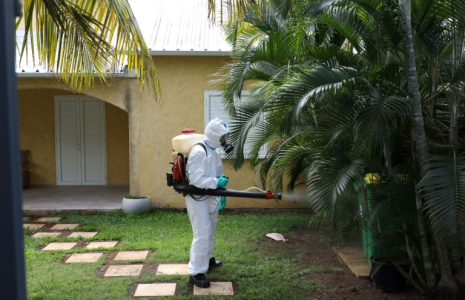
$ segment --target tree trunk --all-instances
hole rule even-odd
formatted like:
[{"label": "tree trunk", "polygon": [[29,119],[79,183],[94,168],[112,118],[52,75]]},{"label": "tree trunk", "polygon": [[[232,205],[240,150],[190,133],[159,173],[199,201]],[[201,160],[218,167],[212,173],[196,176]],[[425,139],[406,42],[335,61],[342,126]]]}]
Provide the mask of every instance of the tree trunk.
[{"label": "tree trunk", "polygon": [[453,274],[451,267],[451,263],[449,257],[448,250],[440,245],[440,241],[436,238],[436,244],[438,256],[439,266],[440,271],[441,275],[441,279],[438,284],[437,287],[438,290],[445,290],[452,294],[458,294],[459,290],[458,286]]},{"label": "tree trunk", "polygon": [[[453,145],[457,144],[458,138],[457,124],[458,122],[458,100],[456,94],[454,93],[451,98],[450,113],[449,139],[449,142]],[[454,67],[456,70],[459,65],[462,56],[463,42],[463,35],[460,33],[464,31],[457,30],[455,16],[453,18],[453,27],[454,25],[453,34],[454,40],[453,59]],[[458,92],[459,88],[458,84],[454,84],[454,92]]]},{"label": "tree trunk", "polygon": [[[403,28],[404,36],[404,53],[407,66],[407,73],[409,93],[413,98],[414,102],[413,106],[412,127],[412,138],[414,145],[414,149],[419,159],[421,177],[424,177],[430,169],[429,158],[423,121],[421,101],[418,84],[411,25],[411,4],[410,0],[399,0],[399,4],[403,10],[404,16]],[[429,289],[434,289],[437,281],[435,272],[434,272],[429,254],[429,247],[426,237],[423,212],[423,200],[420,191],[416,190],[416,202],[418,223],[422,247],[424,268],[425,269],[427,285]]]},{"label": "tree trunk", "polygon": [[[420,272],[417,267],[415,262],[415,258],[411,247],[410,246],[409,237],[408,239],[407,234],[404,233],[404,236],[406,244],[406,248],[409,258],[409,260],[414,272],[418,278],[419,283],[421,284],[423,288],[426,288],[426,283]],[[403,228],[404,232],[407,232],[408,229],[405,220],[403,222]]]}]

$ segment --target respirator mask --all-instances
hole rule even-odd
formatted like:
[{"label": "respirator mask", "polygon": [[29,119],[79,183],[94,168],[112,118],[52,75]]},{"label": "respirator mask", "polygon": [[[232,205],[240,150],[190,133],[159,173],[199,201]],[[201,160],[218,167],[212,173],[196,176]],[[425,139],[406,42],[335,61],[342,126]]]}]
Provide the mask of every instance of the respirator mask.
[{"label": "respirator mask", "polygon": [[221,144],[222,147],[226,154],[227,154],[231,153],[234,149],[234,147],[233,145],[229,143],[228,145],[227,140],[227,135],[223,135],[220,140]]}]

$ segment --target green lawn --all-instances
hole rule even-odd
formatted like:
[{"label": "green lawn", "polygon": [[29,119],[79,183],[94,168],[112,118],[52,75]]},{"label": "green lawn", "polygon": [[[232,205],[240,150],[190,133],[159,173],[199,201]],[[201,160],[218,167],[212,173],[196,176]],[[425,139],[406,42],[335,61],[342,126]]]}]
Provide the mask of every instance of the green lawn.
[{"label": "green lawn", "polygon": [[[116,300],[121,299],[131,299],[130,288],[136,283],[147,283],[168,281],[178,283],[177,287],[178,295],[169,299],[193,299],[191,286],[186,275],[166,276],[155,276],[152,272],[143,270],[142,277],[98,278],[95,271],[105,266],[105,258],[112,250],[154,250],[153,255],[142,262],[145,263],[166,262],[187,263],[189,259],[189,252],[192,236],[190,224],[186,213],[160,210],[146,215],[126,216],[120,211],[107,214],[89,215],[57,215],[65,217],[60,223],[79,223],[84,225],[75,231],[99,231],[98,235],[87,240],[117,240],[121,241],[116,247],[105,253],[96,263],[64,264],[60,262],[65,254],[96,250],[74,249],[67,251],[50,251],[38,252],[38,248],[53,241],[85,240],[62,237],[38,239],[28,236],[33,231],[25,229],[25,247],[28,299],[52,299],[61,300],[70,299],[74,300],[83,299],[95,300],[106,299]],[[288,233],[297,227],[306,226],[308,214],[293,212],[271,212],[265,215],[251,214],[225,214],[219,216],[215,256],[225,262],[223,266],[206,275],[211,281],[230,281],[234,283],[235,294],[234,299],[306,299],[318,285],[301,281],[299,277],[308,271],[309,266],[300,263],[300,257],[289,257],[286,253],[268,254],[261,251],[258,241],[263,240],[265,234],[273,232]],[[210,299],[231,298],[224,297],[206,297]]]}]

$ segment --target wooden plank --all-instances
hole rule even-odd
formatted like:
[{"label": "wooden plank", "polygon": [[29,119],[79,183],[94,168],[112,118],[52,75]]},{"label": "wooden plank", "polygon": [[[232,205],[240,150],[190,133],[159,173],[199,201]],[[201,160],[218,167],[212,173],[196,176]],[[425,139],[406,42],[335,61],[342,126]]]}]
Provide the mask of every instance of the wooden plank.
[{"label": "wooden plank", "polygon": [[332,247],[341,258],[348,266],[350,270],[354,273],[357,278],[365,279],[369,279],[370,273],[370,267],[367,256],[363,253],[363,249],[360,247]]}]

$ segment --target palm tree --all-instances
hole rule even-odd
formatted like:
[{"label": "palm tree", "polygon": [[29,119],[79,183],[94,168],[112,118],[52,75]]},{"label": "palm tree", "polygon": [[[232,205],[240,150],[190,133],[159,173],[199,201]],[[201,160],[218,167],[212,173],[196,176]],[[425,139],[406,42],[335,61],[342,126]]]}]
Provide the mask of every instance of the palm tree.
[{"label": "palm tree", "polygon": [[[378,232],[383,247],[391,258],[406,255],[416,274],[416,280],[398,268],[420,291],[444,295],[457,293],[457,284],[464,286],[461,258],[465,255],[463,223],[465,215],[462,177],[465,173],[463,166],[463,131],[459,127],[463,123],[463,84],[465,63],[462,58],[464,23],[464,1],[443,2],[429,1],[410,3],[391,0],[375,1],[355,0],[351,1],[295,1],[289,11],[273,2],[260,2],[260,14],[253,6],[243,14],[243,19],[229,27],[229,36],[234,47],[233,62],[224,69],[224,104],[235,117],[232,134],[238,145],[234,163],[237,169],[244,163],[243,146],[246,141],[253,140],[251,165],[259,167],[258,172],[264,184],[267,177],[275,188],[281,188],[287,174],[290,188],[294,187],[300,174],[305,176],[310,207],[315,211],[313,222],[320,222],[330,216],[336,226],[341,227],[341,207],[347,204],[353,181],[361,186],[364,210],[369,212],[367,194],[362,181],[365,173],[380,173],[385,182],[384,199],[368,214],[354,216],[349,225],[371,226],[386,210],[398,218],[402,229],[391,232]],[[240,97],[242,88],[247,80],[255,80],[251,102],[239,107],[234,104],[234,98]],[[257,157],[259,146],[271,141],[275,142],[264,161],[259,164]],[[406,240],[403,250],[391,243],[390,233]],[[259,126],[258,136],[249,137],[251,126]],[[411,139],[412,147],[405,147],[403,141]]]},{"label": "palm tree", "polygon": [[103,1],[83,0],[74,1],[66,0],[24,0],[24,15],[17,23],[17,29],[23,22],[25,32],[23,41],[20,46],[20,60],[33,60],[34,64],[41,63],[48,71],[52,72],[72,88],[79,90],[84,86],[88,88],[92,85],[95,75],[104,82],[108,81],[115,69],[126,63],[130,72],[135,72],[140,80],[141,86],[147,84],[155,97],[159,98],[159,83],[156,69],[149,52],[127,0],[107,0]]}]

